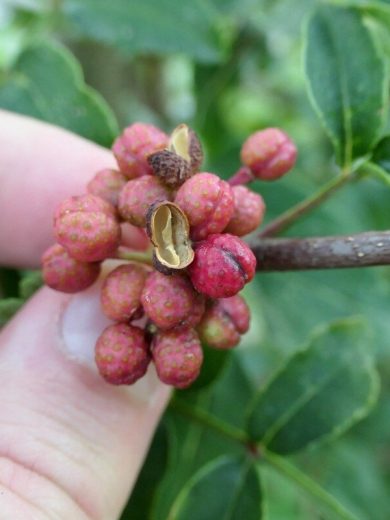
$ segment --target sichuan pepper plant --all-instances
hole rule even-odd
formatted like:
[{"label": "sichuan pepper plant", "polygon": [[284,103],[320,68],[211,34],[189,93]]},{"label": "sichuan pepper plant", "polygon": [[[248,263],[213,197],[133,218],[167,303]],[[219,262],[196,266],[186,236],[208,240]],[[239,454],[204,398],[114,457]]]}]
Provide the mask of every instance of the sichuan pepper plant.
[{"label": "sichuan pepper plant", "polygon": [[[389,267],[390,259],[390,156],[388,80],[390,9],[387,2],[341,0],[317,3],[261,2],[224,2],[197,0],[178,9],[175,1],[148,1],[148,15],[130,9],[125,0],[113,0],[113,10],[107,13],[102,0],[93,3],[65,0],[50,10],[9,10],[8,35],[13,35],[13,47],[1,41],[3,73],[0,89],[0,106],[57,124],[112,149],[118,168],[92,172],[84,193],[65,200],[54,212],[53,245],[42,256],[44,282],[54,289],[75,294],[101,280],[100,308],[112,322],[96,341],[95,357],[102,384],[134,385],[153,364],[161,380],[176,389],[122,518],[178,519],[238,518],[280,520],[330,518],[383,520],[390,510],[389,469],[386,444],[390,439],[389,404]],[[38,273],[2,270],[1,321],[5,322],[41,282]],[[85,84],[81,69],[71,51],[55,40],[59,34],[80,60],[88,81],[108,97],[114,112],[97,91]],[[135,229],[140,245],[137,251],[128,247],[126,236]]]}]

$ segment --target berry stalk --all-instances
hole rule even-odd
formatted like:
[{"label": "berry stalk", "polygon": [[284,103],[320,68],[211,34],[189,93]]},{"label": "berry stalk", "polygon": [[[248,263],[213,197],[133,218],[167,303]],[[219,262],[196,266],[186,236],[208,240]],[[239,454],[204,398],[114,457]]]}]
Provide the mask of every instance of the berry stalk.
[{"label": "berry stalk", "polygon": [[151,250],[145,252],[135,251],[123,246],[119,246],[116,252],[115,258],[118,259],[130,261],[137,262],[149,265],[153,265]]},{"label": "berry stalk", "polygon": [[243,165],[240,169],[227,180],[228,184],[233,187],[234,186],[245,185],[253,181],[255,178],[253,174],[249,168]]}]

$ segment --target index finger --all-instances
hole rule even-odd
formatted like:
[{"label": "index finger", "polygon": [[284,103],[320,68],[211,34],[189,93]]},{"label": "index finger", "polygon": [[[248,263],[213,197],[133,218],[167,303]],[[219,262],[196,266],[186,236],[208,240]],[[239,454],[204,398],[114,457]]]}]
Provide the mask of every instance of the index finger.
[{"label": "index finger", "polygon": [[115,161],[110,151],[60,128],[26,117],[0,110],[0,264],[24,267],[38,267],[43,251],[54,241],[52,229],[52,217],[55,207],[66,197],[84,193],[86,184],[98,170],[108,167],[115,167]]}]

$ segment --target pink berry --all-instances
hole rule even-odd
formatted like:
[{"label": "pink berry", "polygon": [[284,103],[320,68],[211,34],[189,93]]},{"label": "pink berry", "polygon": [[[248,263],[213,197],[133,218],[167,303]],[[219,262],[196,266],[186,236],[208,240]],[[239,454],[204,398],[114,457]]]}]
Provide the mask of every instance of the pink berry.
[{"label": "pink berry", "polygon": [[151,358],[148,349],[142,329],[127,324],[119,323],[107,327],[102,333],[98,339],[95,348],[95,360],[99,371],[102,377],[109,383],[116,385],[126,384],[131,385],[145,374]]},{"label": "pink berry", "polygon": [[197,333],[192,329],[181,329],[164,332],[158,332],[154,337],[152,343],[152,355],[156,368],[158,376],[162,382],[173,386],[177,388],[186,388],[198,377],[203,360],[203,353]]},{"label": "pink berry", "polygon": [[125,129],[121,135],[116,139],[113,145],[112,150],[119,166],[120,170],[127,178],[131,179],[145,175],[152,175],[152,170],[147,160],[148,156],[153,153],[168,147],[169,137],[159,129],[152,125],[141,123],[135,123]]},{"label": "pink berry", "polygon": [[228,298],[218,299],[217,305],[230,319],[234,325],[236,329],[240,334],[244,334],[248,331],[250,322],[250,313],[249,308],[247,304],[243,298],[239,295],[235,295]]},{"label": "pink berry", "polygon": [[100,212],[105,214],[110,217],[115,218],[116,216],[116,211],[113,205],[104,200],[100,197],[92,194],[87,194],[80,196],[73,196],[66,199],[57,207],[54,216],[54,223],[59,218],[65,215],[76,212]]},{"label": "pink berry", "polygon": [[289,137],[282,131],[277,128],[268,128],[264,130],[255,132],[243,144],[241,150],[241,157],[242,163],[250,168],[255,177],[264,180],[273,180],[282,176],[290,170],[295,164],[297,153],[296,147]]},{"label": "pink berry", "polygon": [[195,245],[195,257],[193,263],[189,266],[188,271],[192,282],[196,290],[212,298],[225,298],[236,295],[244,286],[247,282],[251,281],[255,273],[256,265],[256,259],[253,253],[247,244],[237,237],[226,233],[211,235],[205,240]]},{"label": "pink berry", "polygon": [[175,327],[194,326],[200,321],[204,311],[204,297],[196,292],[188,278],[178,274],[167,276],[154,270],[147,278],[141,297],[141,301],[145,312],[157,327],[163,330],[167,330]]},{"label": "pink berry", "polygon": [[138,317],[141,306],[140,297],[147,275],[147,271],[143,266],[135,264],[128,264],[119,266],[108,274],[103,284],[101,291],[101,304],[104,314],[109,318],[115,321],[128,321],[134,317]]},{"label": "pink berry", "polygon": [[42,257],[42,271],[44,282],[50,287],[55,290],[67,293],[75,293],[83,290],[92,285],[98,277],[100,272],[100,263],[88,263],[78,261],[71,257],[65,249],[60,244],[55,244],[47,249]]},{"label": "pink berry", "polygon": [[119,199],[119,211],[123,219],[136,226],[142,227],[146,227],[146,217],[149,207],[154,203],[158,201],[170,200],[171,197],[169,189],[163,185],[157,177],[145,176],[129,181],[121,191]]},{"label": "pink berry", "polygon": [[106,168],[96,173],[95,175],[87,185],[88,192],[103,199],[115,207],[118,205],[119,193],[126,183],[128,179],[121,173],[113,169]]},{"label": "pink berry", "polygon": [[232,217],[224,231],[237,236],[243,236],[255,230],[261,224],[265,210],[265,205],[262,197],[244,186],[234,186],[232,189],[234,197],[234,212]]},{"label": "pink berry", "polygon": [[56,219],[54,232],[57,240],[68,252],[75,259],[86,262],[94,262],[103,260],[114,254],[120,242],[120,227],[118,222],[111,217],[102,212],[96,212],[74,211],[76,212],[67,213]]},{"label": "pink berry", "polygon": [[204,172],[196,174],[185,182],[179,189],[175,197],[175,201],[187,215],[191,229],[191,238],[194,240],[200,240],[212,233],[218,233],[224,230],[233,215],[234,207],[233,193],[231,188],[228,183],[211,173]]},{"label": "pink berry", "polygon": [[249,308],[241,296],[236,295],[232,297],[216,300],[207,310],[204,315],[201,322],[197,328],[201,341],[214,348],[223,349],[227,349],[232,348],[238,344],[240,340],[240,335],[244,333],[248,330],[250,317]]}]

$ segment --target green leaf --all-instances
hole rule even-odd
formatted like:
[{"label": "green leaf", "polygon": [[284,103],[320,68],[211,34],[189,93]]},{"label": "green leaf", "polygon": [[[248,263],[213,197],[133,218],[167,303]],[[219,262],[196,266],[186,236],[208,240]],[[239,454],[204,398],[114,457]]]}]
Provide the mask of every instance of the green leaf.
[{"label": "green leaf", "polygon": [[325,5],[318,7],[310,19],[307,28],[305,56],[305,66],[308,90],[313,104],[335,149],[337,160],[343,167],[349,167],[353,159],[367,154],[373,147],[383,126],[387,104],[388,82],[384,60],[375,46],[372,36],[363,22],[362,15],[357,9]]},{"label": "green leaf", "polygon": [[19,57],[11,71],[7,73],[0,85],[0,107],[6,109],[31,116],[63,127],[105,146],[110,146],[118,131],[117,123],[112,112],[102,97],[94,90],[85,84],[79,64],[70,52],[56,44],[52,42],[50,44],[40,43],[26,49]]},{"label": "green leaf", "polygon": [[248,420],[248,430],[250,435],[273,451],[280,453],[290,453],[304,448],[310,443],[341,434],[353,424],[366,415],[372,407],[378,395],[378,376],[373,366],[371,354],[367,348],[367,331],[361,320],[350,319],[337,322],[316,333],[304,349],[294,354],[274,376],[265,388],[260,390],[251,405]]},{"label": "green leaf", "polygon": [[326,515],[319,514],[319,518],[325,518],[328,520],[334,519],[341,520],[357,520],[359,519],[335,497],[313,479],[308,476],[297,467],[289,462],[286,457],[282,457],[273,453],[265,451],[263,454],[264,460],[276,469],[282,475],[286,477],[306,492],[316,499],[317,509],[326,509]]},{"label": "green leaf", "polygon": [[219,518],[225,520],[240,520],[244,519],[259,520],[263,517],[262,508],[262,494],[259,475],[251,460],[227,456],[213,461],[205,466],[194,475],[182,490],[174,504],[167,520],[214,520]]},{"label": "green leaf", "polygon": [[383,169],[390,174],[390,135],[386,136],[378,143],[373,152],[372,161],[379,165]]},{"label": "green leaf", "polygon": [[180,393],[193,392],[204,388],[214,383],[226,365],[231,354],[231,352],[210,348],[205,345],[203,349],[204,357],[201,372],[196,381],[185,391]]},{"label": "green leaf", "polygon": [[43,284],[42,274],[41,271],[27,271],[22,274],[22,277],[19,283],[19,292],[21,297],[25,300],[31,297]]},{"label": "green leaf", "polygon": [[213,27],[216,12],[209,0],[195,0],[179,3],[175,0],[146,0],[130,3],[126,0],[112,0],[108,2],[104,0],[65,0],[62,5],[65,13],[81,33],[96,40],[112,45],[121,50],[130,53],[151,53],[159,55],[169,53],[185,53],[196,60],[204,62],[217,62],[221,57],[216,34]]},{"label": "green leaf", "polygon": [[24,302],[24,300],[20,298],[7,298],[0,301],[0,327],[6,324],[19,309],[20,309]]},{"label": "green leaf", "polygon": [[390,2],[387,0],[331,0],[330,3],[337,5],[350,7],[354,7],[358,8],[361,12],[372,16],[388,23],[390,22]]},{"label": "green leaf", "polygon": [[123,520],[145,520],[145,518],[150,518],[150,511],[155,491],[165,471],[168,457],[168,452],[167,431],[163,424],[160,424],[154,436],[153,441],[142,469],[132,492],[130,498],[121,518]]},{"label": "green leaf", "polygon": [[[387,515],[381,516],[379,512],[390,511],[390,497],[388,489],[386,465],[378,464],[376,449],[380,444],[386,445],[388,440],[376,416],[375,430],[379,436],[376,444],[369,443],[360,431],[355,431],[336,442],[311,451],[304,456],[300,455],[294,462],[304,472],[306,476],[312,479],[359,518],[364,519],[372,518],[384,520]],[[372,515],[373,504],[379,515]]]},{"label": "green leaf", "polygon": [[[168,467],[154,500],[151,518],[155,520],[167,520],[168,514],[184,483],[188,481],[194,473],[207,463],[225,454],[242,454],[246,451],[241,444],[217,431],[205,424],[191,418],[189,414],[185,414],[170,406],[163,420],[167,423],[169,443],[169,462]],[[228,357],[227,367],[222,373],[215,384],[197,393],[179,393],[178,397],[181,402],[184,396],[187,407],[193,406],[240,430],[244,420],[244,414],[248,401],[253,394],[253,388],[249,383],[238,361],[236,353],[233,351]],[[230,398],[226,396],[235,396]]]}]

